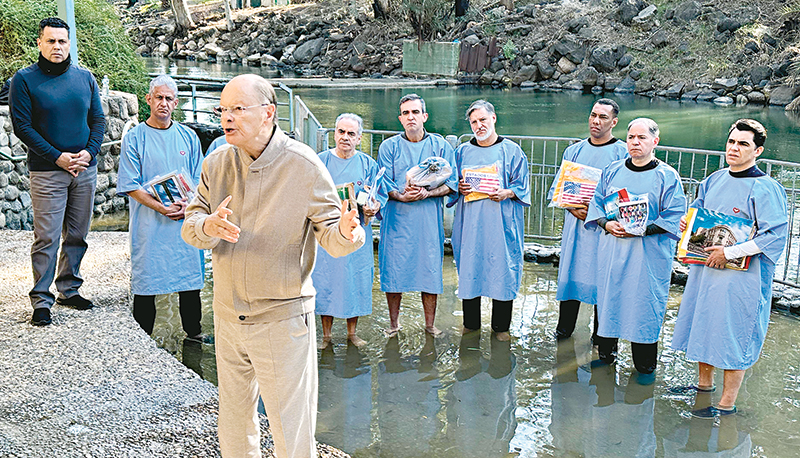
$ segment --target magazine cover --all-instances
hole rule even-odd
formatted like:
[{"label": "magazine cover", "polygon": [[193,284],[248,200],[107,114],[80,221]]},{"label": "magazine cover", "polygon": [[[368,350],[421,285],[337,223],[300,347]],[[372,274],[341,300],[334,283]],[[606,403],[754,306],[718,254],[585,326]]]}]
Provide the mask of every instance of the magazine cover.
[{"label": "magazine cover", "polygon": [[613,193],[605,198],[602,203],[608,220],[617,220],[619,213],[618,211],[619,203],[631,201],[626,188],[623,188],[618,191]]},{"label": "magazine cover", "polygon": [[349,210],[356,209],[357,207],[356,196],[354,190],[354,182],[350,182],[344,184],[336,185],[336,189],[339,196],[342,201],[349,200]]},{"label": "magazine cover", "polygon": [[627,233],[638,236],[644,236],[646,229],[649,209],[648,204],[648,197],[644,195],[632,201],[624,202],[619,202],[618,207],[618,216],[617,220],[622,226]]},{"label": "magazine cover", "polygon": [[172,172],[164,176],[158,176],[143,185],[143,188],[156,198],[163,205],[167,207],[181,200],[190,200],[194,194],[194,190],[190,185],[191,181],[186,178],[182,173]]},{"label": "magazine cover", "polygon": [[[708,258],[705,248],[712,246],[730,246],[750,240],[755,234],[755,226],[754,221],[736,216],[727,215],[702,208],[689,208],[686,219],[686,228],[681,237],[677,256],[680,261],[689,264],[705,264]],[[737,270],[746,270],[749,266],[749,256],[728,261],[726,268]]]},{"label": "magazine cover", "polygon": [[554,194],[550,206],[562,208],[579,208],[586,207],[593,194],[602,173],[600,169],[564,160],[562,163],[555,181],[556,184]]},{"label": "magazine cover", "polygon": [[500,182],[497,163],[470,169],[463,169],[462,175],[465,182],[470,185],[474,191],[464,196],[464,202],[470,202],[488,198],[490,196],[486,193],[497,191],[500,187]]}]

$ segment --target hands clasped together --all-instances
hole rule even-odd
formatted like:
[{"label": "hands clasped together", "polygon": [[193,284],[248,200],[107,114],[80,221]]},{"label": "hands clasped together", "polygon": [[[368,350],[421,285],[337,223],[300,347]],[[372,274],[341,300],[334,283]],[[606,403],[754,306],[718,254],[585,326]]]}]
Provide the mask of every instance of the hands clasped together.
[{"label": "hands clasped together", "polygon": [[56,161],[56,165],[57,165],[75,177],[80,173],[86,170],[92,160],[91,154],[85,150],[81,150],[80,152],[74,153],[63,152]]}]

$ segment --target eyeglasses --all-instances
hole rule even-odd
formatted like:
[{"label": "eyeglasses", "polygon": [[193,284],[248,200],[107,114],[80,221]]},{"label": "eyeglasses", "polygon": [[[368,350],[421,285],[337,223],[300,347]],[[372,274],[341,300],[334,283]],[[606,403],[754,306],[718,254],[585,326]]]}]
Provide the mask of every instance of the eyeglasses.
[{"label": "eyeglasses", "polygon": [[239,116],[245,113],[247,109],[258,107],[268,106],[273,103],[263,103],[265,104],[260,104],[244,107],[239,106],[233,107],[217,106],[213,108],[213,112],[218,116],[221,116],[225,113],[229,113],[235,117]]}]

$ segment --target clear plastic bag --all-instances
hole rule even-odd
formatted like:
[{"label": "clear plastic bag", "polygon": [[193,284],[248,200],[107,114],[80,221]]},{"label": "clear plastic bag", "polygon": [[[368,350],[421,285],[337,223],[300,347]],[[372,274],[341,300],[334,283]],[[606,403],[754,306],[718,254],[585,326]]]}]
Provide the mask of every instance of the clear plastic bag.
[{"label": "clear plastic bag", "polygon": [[452,167],[444,158],[433,156],[424,160],[418,165],[413,167],[406,172],[406,183],[412,185],[426,188],[430,190],[441,186],[452,174]]}]

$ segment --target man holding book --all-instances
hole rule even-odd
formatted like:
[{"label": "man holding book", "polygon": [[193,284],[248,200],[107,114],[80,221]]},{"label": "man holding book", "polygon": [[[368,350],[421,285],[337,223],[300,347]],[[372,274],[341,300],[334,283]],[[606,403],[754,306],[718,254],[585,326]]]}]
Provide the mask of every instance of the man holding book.
[{"label": "man holding book", "polygon": [[[174,196],[163,190],[176,189],[171,183],[159,183],[159,178],[172,174],[197,183],[199,179],[203,157],[200,140],[193,130],[171,119],[171,115],[178,103],[176,82],[168,75],[160,75],[152,80],[145,99],[150,107],[150,115],[146,121],[131,129],[123,139],[119,165],[117,194],[129,197],[130,205],[129,231],[131,242],[131,288],[133,295],[133,316],[145,332],[152,334],[156,313],[155,296],[178,292],[182,326],[190,340],[202,341],[200,291],[204,284],[204,271],[202,251],[187,244],[181,237],[181,228],[188,197],[181,195]],[[160,198],[156,187],[162,190]]]},{"label": "man holding book", "polygon": [[[330,346],[334,318],[346,319],[348,341],[357,346],[367,343],[355,334],[358,318],[372,313],[372,288],[374,276],[374,265],[371,220],[386,202],[387,197],[377,163],[374,159],[357,149],[361,142],[364,121],[360,116],[346,112],[337,117],[334,130],[335,148],[320,153],[319,157],[330,173],[337,187],[347,184],[352,184],[355,197],[362,195],[364,200],[360,207],[360,222],[367,235],[367,243],[350,255],[338,258],[331,257],[324,248],[317,251],[317,258],[312,277],[316,292],[316,314],[321,316],[323,336],[321,350]],[[375,200],[370,199],[366,190],[374,191]]]},{"label": "man holding book", "polygon": [[[596,251],[601,231],[595,227],[587,228],[583,225],[587,212],[587,206],[571,208],[565,213],[563,226],[556,298],[559,302],[559,318],[555,333],[556,339],[564,339],[571,336],[575,327],[581,303],[596,304],[596,276],[597,268]],[[589,118],[589,137],[566,148],[563,155],[564,160],[600,169],[615,161],[625,159],[628,155],[625,142],[614,137],[612,131],[618,122],[619,106],[614,100],[603,98],[596,101],[591,110]],[[548,199],[552,199],[556,186],[555,180],[549,191]],[[597,320],[595,316],[593,340],[597,330]]]},{"label": "man holding book", "polygon": [[399,119],[404,129],[403,133],[389,138],[380,144],[378,165],[385,168],[389,199],[379,215],[381,219],[381,233],[379,251],[381,290],[386,293],[390,322],[386,333],[389,337],[396,335],[399,329],[399,312],[403,292],[420,291],[425,319],[425,331],[435,336],[441,333],[434,325],[438,294],[443,292],[442,268],[444,249],[443,196],[457,190],[457,180],[455,172],[443,183],[431,189],[407,181],[407,171],[433,156],[452,166],[455,162],[453,148],[441,135],[428,133],[423,126],[428,117],[423,99],[414,93],[402,97],[399,104],[400,112]]},{"label": "man holding book", "polygon": [[[657,365],[658,341],[665,313],[675,248],[680,232],[678,228],[681,216],[686,212],[686,200],[678,173],[675,169],[655,158],[654,153],[659,140],[659,127],[652,119],[638,117],[628,124],[627,145],[630,158],[612,163],[604,169],[589,208],[585,223],[587,227],[598,226],[604,230],[597,247],[598,265],[597,288],[598,320],[597,341],[599,358],[594,364],[611,364],[616,360],[618,339],[630,340],[637,383],[644,385],[652,384],[655,379],[654,371]],[[633,207],[642,209],[642,217],[637,219],[634,211],[620,212],[616,220],[609,218],[604,205],[605,199],[622,189],[626,189]]]},{"label": "man holding book", "polygon": [[462,301],[464,334],[481,329],[481,296],[492,299],[491,327],[499,341],[508,341],[513,301],[517,295],[522,279],[524,246],[524,208],[530,206],[530,190],[528,160],[519,145],[498,135],[495,129],[496,117],[494,106],[485,100],[477,100],[470,105],[466,114],[475,138],[459,146],[455,151],[457,171],[460,178],[452,234],[453,253],[458,271],[458,296]]},{"label": "man holding book", "polygon": [[[755,233],[752,239],[730,246],[714,246],[707,248],[708,258],[705,265],[691,265],[671,344],[674,349],[685,351],[689,360],[698,362],[698,385],[672,388],[672,392],[714,392],[714,369],[724,369],[723,390],[717,405],[691,411],[694,417],[709,418],[733,414],[737,411],[735,404],[746,370],[757,361],[765,340],[771,306],[772,282],[776,263],[783,253],[788,234],[787,197],[783,186],[762,172],[755,164],[757,158],[763,151],[767,133],[761,124],[751,119],[740,119],[731,126],[726,146],[726,160],[729,167],[713,173],[699,185],[697,198],[690,206],[754,221]],[[750,255],[749,265],[744,272],[725,268],[728,261]],[[684,218],[681,229],[687,225]]]}]

